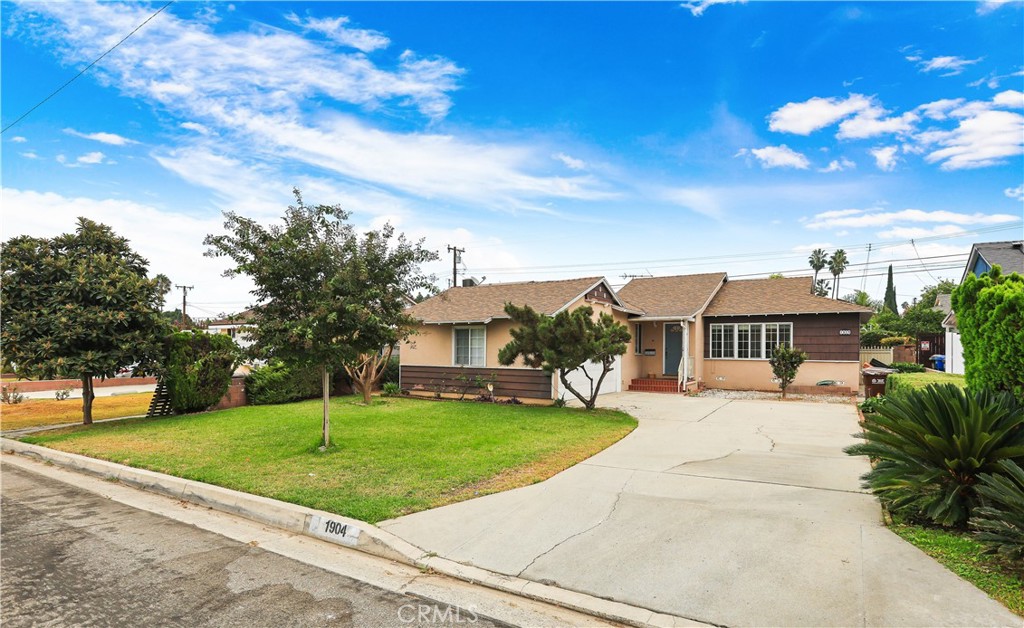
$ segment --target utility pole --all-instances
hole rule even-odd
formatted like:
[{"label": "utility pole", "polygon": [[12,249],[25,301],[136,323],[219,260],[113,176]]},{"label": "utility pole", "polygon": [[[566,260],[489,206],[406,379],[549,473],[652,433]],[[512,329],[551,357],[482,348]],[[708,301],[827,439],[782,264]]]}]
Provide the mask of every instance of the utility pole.
[{"label": "utility pole", "polygon": [[186,314],[187,298],[187,294],[189,290],[194,289],[194,286],[177,285],[174,287],[181,289],[183,293],[182,309],[181,326],[183,330],[186,326]]},{"label": "utility pole", "polygon": [[458,272],[457,265],[460,260],[460,254],[465,252],[464,247],[462,249],[448,245],[447,250],[448,252],[453,253],[452,272],[452,287],[457,287],[458,283],[457,276]]}]

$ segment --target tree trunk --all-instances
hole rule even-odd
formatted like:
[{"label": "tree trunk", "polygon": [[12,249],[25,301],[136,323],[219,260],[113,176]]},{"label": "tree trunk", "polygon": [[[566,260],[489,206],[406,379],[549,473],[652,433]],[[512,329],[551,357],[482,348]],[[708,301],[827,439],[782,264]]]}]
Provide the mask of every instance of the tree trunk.
[{"label": "tree trunk", "polygon": [[83,414],[83,424],[90,425],[93,423],[92,412],[92,406],[94,398],[92,375],[87,374],[82,376]]},{"label": "tree trunk", "polygon": [[329,433],[330,429],[329,416],[329,405],[330,387],[329,372],[325,363],[321,367],[323,394],[323,419],[322,423],[323,439],[323,447],[326,448],[330,445],[330,438]]},{"label": "tree trunk", "polygon": [[564,389],[573,394],[580,402],[584,404],[585,408],[589,410],[593,410],[593,401],[586,398],[569,385],[566,376],[566,371],[563,369],[559,369],[559,377]]}]

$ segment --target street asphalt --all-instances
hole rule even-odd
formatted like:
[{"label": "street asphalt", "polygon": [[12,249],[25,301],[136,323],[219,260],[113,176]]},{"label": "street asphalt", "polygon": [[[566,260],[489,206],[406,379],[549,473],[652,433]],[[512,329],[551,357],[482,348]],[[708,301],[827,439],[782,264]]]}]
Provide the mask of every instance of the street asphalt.
[{"label": "street asphalt", "polygon": [[379,527],[439,556],[477,567],[707,623],[738,626],[1021,626],[1024,621],[884,527],[878,501],[860,488],[859,477],[869,469],[867,459],[844,455],[842,448],[856,442],[857,414],[853,404],[727,400],[646,393],[617,393],[601,397],[603,405],[621,408],[639,419],[639,427],[619,443],[544,482],[384,522]]},{"label": "street asphalt", "polygon": [[462,626],[504,626],[464,608],[436,604],[425,599],[396,593],[264,550],[256,542],[244,543],[149,512],[145,512],[5,463],[2,467],[2,507],[0,511],[0,539],[2,562],[0,622],[6,627],[33,626],[324,626],[397,627],[413,625]]}]

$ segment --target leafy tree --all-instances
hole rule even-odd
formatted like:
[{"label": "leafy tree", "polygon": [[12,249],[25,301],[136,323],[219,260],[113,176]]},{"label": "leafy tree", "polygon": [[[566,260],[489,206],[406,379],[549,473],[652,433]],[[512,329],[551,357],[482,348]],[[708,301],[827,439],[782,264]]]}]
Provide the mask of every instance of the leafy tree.
[{"label": "leafy tree", "polygon": [[957,326],[961,336],[967,385],[973,389],[988,388],[1013,392],[1019,399],[1024,400],[1024,277],[1016,273],[1004,277],[998,264],[978,278],[972,272],[952,294],[952,305],[957,317]]},{"label": "leafy tree", "polygon": [[830,273],[834,276],[833,294],[833,298],[838,298],[839,282],[839,276],[846,270],[848,263],[847,253],[842,249],[837,249],[828,260],[828,266]]},{"label": "leafy tree", "polygon": [[[172,326],[180,328],[182,327],[182,312],[180,308],[169,311],[164,311],[160,313],[161,319]],[[195,322],[191,317],[186,314],[184,318],[185,322],[184,328],[186,329],[195,327]]]},{"label": "leafy tree", "polygon": [[773,273],[769,275],[769,279],[779,279],[784,278],[784,275],[781,273]]},{"label": "leafy tree", "polygon": [[814,282],[812,290],[813,294],[820,297],[828,297],[831,293],[831,285],[829,281],[825,279],[819,279]]},{"label": "leafy tree", "polygon": [[801,350],[780,344],[773,351],[772,355],[769,359],[769,363],[775,376],[779,381],[782,398],[785,399],[787,389],[795,379],[799,368],[807,360],[807,354]]},{"label": "leafy tree", "polygon": [[181,331],[170,335],[166,341],[167,354],[164,379],[167,385],[172,407],[178,414],[203,411],[217,403],[228,390],[238,355],[238,349],[233,340],[225,334],[208,334],[204,332]]},{"label": "leafy tree", "polygon": [[391,226],[359,236],[348,222],[349,214],[338,205],[305,205],[298,189],[294,189],[296,204],[287,208],[282,225],[265,226],[231,212],[225,213],[225,228],[230,235],[207,235],[208,256],[227,256],[235,265],[224,274],[229,277],[245,274],[254,281],[256,302],[249,332],[254,342],[253,353],[258,357],[275,357],[292,367],[315,366],[320,369],[323,395],[323,448],[329,447],[329,400],[331,371],[360,364],[360,356],[379,351],[402,334],[391,329],[394,325],[407,330],[408,317],[404,314],[404,295],[429,286],[429,278],[420,274],[419,265],[438,256],[422,248],[422,242],[410,243],[400,234],[396,239]]},{"label": "leafy tree", "polygon": [[[552,317],[540,314],[528,306],[518,307],[510,303],[505,305],[505,311],[517,326],[511,331],[512,341],[499,350],[499,363],[510,366],[520,355],[528,366],[540,368],[549,373],[557,373],[562,386],[584,404],[588,410],[594,409],[601,384],[613,367],[615,358],[625,353],[630,337],[629,330],[606,313],[601,313],[595,321],[592,307],[584,306],[571,311],[564,310]],[[576,389],[568,382],[567,375],[579,368],[590,382],[589,397]],[[603,368],[596,381],[586,368],[587,362],[596,362]]]},{"label": "leafy tree", "polygon": [[842,300],[865,307],[869,307],[873,309],[877,312],[880,311],[883,306],[883,302],[871,298],[867,292],[860,290],[856,290],[855,292],[845,295]]},{"label": "leafy tree", "polygon": [[884,307],[891,311],[891,312],[898,315],[898,307],[896,299],[896,294],[893,277],[893,267],[891,263],[888,268],[888,276],[887,285],[884,298]]},{"label": "leafy tree", "polygon": [[110,227],[79,217],[75,232],[50,239],[25,236],[14,237],[4,244],[0,262],[2,277],[0,288],[4,319],[0,340],[9,359],[17,365],[20,375],[44,378],[71,377],[81,379],[83,392],[83,424],[92,424],[93,377],[112,377],[121,369],[132,366],[139,372],[154,371],[160,359],[160,341],[169,329],[158,316],[163,296],[159,280],[146,278],[148,262],[132,249],[125,238],[117,236]]},{"label": "leafy tree", "polygon": [[877,346],[883,343],[880,341],[884,338],[894,337],[901,335],[899,330],[901,323],[899,315],[885,307],[878,312],[872,316],[870,320],[861,327],[861,335],[860,333],[861,346]]},{"label": "leafy tree", "polygon": [[819,286],[818,279],[819,272],[827,266],[827,255],[824,249],[818,248],[812,251],[808,259],[809,265],[814,271],[814,276],[812,285],[815,289]]}]

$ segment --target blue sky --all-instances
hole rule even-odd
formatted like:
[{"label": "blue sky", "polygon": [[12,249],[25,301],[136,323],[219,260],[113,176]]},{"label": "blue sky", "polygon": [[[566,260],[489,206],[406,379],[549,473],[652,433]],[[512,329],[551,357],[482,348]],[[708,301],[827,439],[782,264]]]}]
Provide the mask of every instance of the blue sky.
[{"label": "blue sky", "polygon": [[[203,257],[202,238],[221,229],[221,211],[229,210],[271,221],[280,215],[297,185],[308,202],[341,203],[363,229],[390,223],[443,252],[447,244],[463,247],[466,273],[492,282],[604,274],[618,284],[623,273],[676,274],[725,270],[733,277],[769,273],[804,274],[808,249],[845,247],[854,265],[842,279],[841,293],[862,287],[881,298],[886,264],[895,262],[900,301],[941,277],[958,278],[971,242],[1020,238],[1024,176],[1024,59],[1022,2],[412,3],[178,2],[2,136],[3,236],[68,232],[78,214],[109,223],[176,283],[197,286],[190,296],[200,315],[242,310],[249,302],[245,280],[220,278],[223,262]],[[163,3],[2,3],[2,120],[5,127],[153,14]],[[431,266],[444,287],[450,261]]]}]

